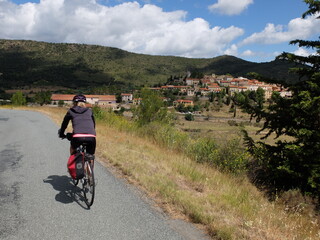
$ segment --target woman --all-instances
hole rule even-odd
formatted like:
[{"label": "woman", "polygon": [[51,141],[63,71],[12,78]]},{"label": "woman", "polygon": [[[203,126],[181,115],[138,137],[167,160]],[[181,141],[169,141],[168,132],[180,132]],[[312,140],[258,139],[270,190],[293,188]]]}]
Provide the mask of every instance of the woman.
[{"label": "woman", "polygon": [[59,138],[65,138],[66,136],[64,133],[67,127],[70,120],[72,121],[73,130],[70,149],[70,154],[76,153],[75,151],[81,144],[86,143],[87,147],[86,146],[87,153],[91,154],[95,154],[96,142],[95,120],[91,109],[86,107],[85,102],[86,104],[86,97],[83,95],[76,95],[73,99],[73,107],[70,108],[66,114],[60,128],[59,133]]}]

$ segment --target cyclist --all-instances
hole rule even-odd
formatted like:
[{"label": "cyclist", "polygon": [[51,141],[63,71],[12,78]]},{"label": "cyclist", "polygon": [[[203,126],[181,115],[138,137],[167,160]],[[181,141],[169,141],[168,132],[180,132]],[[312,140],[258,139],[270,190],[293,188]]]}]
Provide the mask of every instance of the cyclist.
[{"label": "cyclist", "polygon": [[61,125],[61,127],[58,132],[60,138],[66,138],[66,135],[64,133],[67,127],[70,120],[72,121],[72,125],[73,129],[70,148],[70,155],[74,154],[76,150],[81,144],[86,143],[87,147],[86,146],[87,153],[94,155],[96,147],[96,141],[95,120],[91,109],[86,107],[86,97],[83,95],[75,95],[73,99],[73,106],[67,112]]}]

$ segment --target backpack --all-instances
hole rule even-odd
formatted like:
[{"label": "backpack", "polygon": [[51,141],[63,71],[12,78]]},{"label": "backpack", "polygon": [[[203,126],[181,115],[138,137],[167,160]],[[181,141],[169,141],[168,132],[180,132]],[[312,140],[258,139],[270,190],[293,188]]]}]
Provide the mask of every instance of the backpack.
[{"label": "backpack", "polygon": [[80,179],[84,177],[84,153],[78,152],[74,154],[73,154],[69,157],[67,165],[69,173],[73,179]]}]

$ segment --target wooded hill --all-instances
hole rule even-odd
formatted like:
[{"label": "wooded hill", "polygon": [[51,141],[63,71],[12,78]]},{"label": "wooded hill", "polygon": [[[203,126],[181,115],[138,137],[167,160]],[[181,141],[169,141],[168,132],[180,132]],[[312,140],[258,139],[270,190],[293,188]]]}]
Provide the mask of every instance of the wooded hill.
[{"label": "wooded hill", "polygon": [[27,86],[31,87],[44,86],[58,86],[70,88],[91,88],[105,86],[113,86],[119,89],[131,89],[137,86],[151,86],[155,84],[164,84],[170,76],[185,76],[187,71],[194,72],[200,72],[204,74],[232,74],[234,77],[243,76],[250,72],[255,72],[265,77],[282,81],[296,81],[297,77],[288,74],[288,69],[294,65],[278,60],[265,63],[258,63],[250,62],[231,56],[223,56],[207,59],[197,59],[169,56],[156,56],[132,53],[119,49],[94,45],[38,42],[34,41],[16,40],[0,40],[0,78],[2,90],[7,89]]}]

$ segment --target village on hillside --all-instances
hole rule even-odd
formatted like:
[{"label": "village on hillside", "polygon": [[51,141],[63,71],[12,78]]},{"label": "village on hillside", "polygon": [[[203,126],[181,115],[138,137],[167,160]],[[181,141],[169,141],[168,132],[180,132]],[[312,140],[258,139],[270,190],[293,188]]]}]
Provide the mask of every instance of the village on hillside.
[{"label": "village on hillside", "polygon": [[[208,100],[208,96],[213,93],[219,93],[223,91],[232,96],[233,94],[246,91],[256,91],[260,88],[264,90],[266,100],[270,99],[273,92],[279,92],[282,97],[287,98],[291,97],[291,92],[284,88],[278,84],[269,84],[253,79],[248,79],[243,77],[235,78],[229,75],[216,75],[214,74],[210,75],[206,75],[202,78],[184,78],[176,79],[173,84],[168,84],[158,87],[151,87],[150,90],[157,91],[164,93],[169,90],[173,90],[178,93],[177,98],[173,102],[173,107],[181,104],[185,106],[194,106],[194,97],[198,96],[203,99]],[[119,101],[116,95],[86,95],[88,104],[107,108],[111,108],[114,110],[118,110],[120,101],[127,105],[139,105],[142,99],[138,97],[138,92],[136,91],[133,93],[121,93],[121,100]],[[62,103],[67,105],[72,104],[72,99],[74,95],[66,94],[52,94],[51,99],[51,105],[57,105]],[[163,100],[167,101],[170,100],[164,97]]]}]

